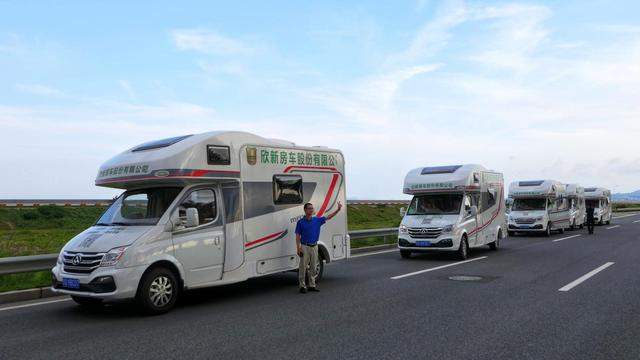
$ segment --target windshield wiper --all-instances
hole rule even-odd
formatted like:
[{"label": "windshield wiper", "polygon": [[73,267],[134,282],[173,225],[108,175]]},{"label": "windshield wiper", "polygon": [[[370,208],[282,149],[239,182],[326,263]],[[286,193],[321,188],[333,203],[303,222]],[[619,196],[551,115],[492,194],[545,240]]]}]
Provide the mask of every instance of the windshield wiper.
[{"label": "windshield wiper", "polygon": [[94,224],[97,226],[110,226],[110,224],[100,222],[98,223]]},{"label": "windshield wiper", "polygon": [[128,226],[132,224],[121,222],[112,222],[111,225],[120,226]]}]

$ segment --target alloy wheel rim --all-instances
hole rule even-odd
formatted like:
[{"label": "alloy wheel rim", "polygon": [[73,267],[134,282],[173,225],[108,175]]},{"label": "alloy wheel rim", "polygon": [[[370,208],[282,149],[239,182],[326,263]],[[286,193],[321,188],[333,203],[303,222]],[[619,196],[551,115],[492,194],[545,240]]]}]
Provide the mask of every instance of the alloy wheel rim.
[{"label": "alloy wheel rim", "polygon": [[154,279],[150,286],[149,293],[149,297],[154,306],[158,307],[162,307],[166,305],[171,301],[173,292],[172,284],[169,278],[165,276],[161,275]]}]

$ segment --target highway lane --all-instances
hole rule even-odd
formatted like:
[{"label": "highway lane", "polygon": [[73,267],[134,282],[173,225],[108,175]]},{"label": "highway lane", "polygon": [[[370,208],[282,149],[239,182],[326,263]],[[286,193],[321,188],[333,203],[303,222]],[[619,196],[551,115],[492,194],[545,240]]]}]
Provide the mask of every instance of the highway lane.
[{"label": "highway lane", "polygon": [[[110,306],[101,311],[84,311],[68,301],[4,310],[17,304],[0,307],[0,328],[4,329],[0,346],[0,358],[83,358],[90,357],[121,358],[290,358],[303,356],[308,358],[409,358],[493,359],[497,358],[550,359],[636,359],[640,357],[640,313],[637,309],[640,287],[637,275],[640,271],[640,228],[639,215],[616,219],[611,226],[599,226],[592,237],[583,230],[546,237],[510,237],[497,252],[484,249],[472,252],[473,261],[458,265],[450,256],[434,254],[419,255],[405,261],[395,252],[382,253],[329,264],[319,294],[297,294],[295,273],[280,274],[233,285],[190,292],[174,312],[158,317],[140,317],[129,305]],[[614,263],[566,292],[558,290],[610,261]],[[479,281],[452,281],[450,276],[475,276]],[[438,267],[441,269],[396,279],[392,277]]]}]

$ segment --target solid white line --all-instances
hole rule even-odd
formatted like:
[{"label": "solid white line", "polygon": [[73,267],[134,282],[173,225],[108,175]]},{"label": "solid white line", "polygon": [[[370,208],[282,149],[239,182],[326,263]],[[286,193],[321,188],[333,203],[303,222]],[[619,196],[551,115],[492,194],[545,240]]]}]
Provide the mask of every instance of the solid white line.
[{"label": "solid white line", "polygon": [[556,239],[551,242],[554,242],[562,241],[564,240],[573,238],[581,236],[581,234],[576,234],[578,235],[574,235],[562,238]]},{"label": "solid white line", "polygon": [[557,290],[560,291],[565,292],[570,290],[598,273],[602,271],[608,267],[614,264],[614,262],[608,262],[591,271],[577,279]]},{"label": "solid white line", "polygon": [[613,218],[617,219],[622,218],[634,216],[640,214],[638,213],[635,213],[631,214],[617,216],[613,216]]},{"label": "solid white line", "polygon": [[440,266],[426,269],[406,274],[391,277],[391,279],[395,280],[424,273],[438,270],[449,267],[466,263],[470,262],[487,258],[487,256],[483,256],[481,257],[475,258],[463,261],[461,261]]},{"label": "solid white line", "polygon": [[18,309],[23,308],[36,306],[67,301],[71,300],[70,298],[66,298],[64,299],[60,299],[41,302],[33,303],[26,304],[8,307],[2,308],[0,308],[0,312],[3,311]]},{"label": "solid white line", "polygon": [[633,223],[637,223],[640,222],[640,220],[637,220],[633,221]]},{"label": "solid white line", "polygon": [[398,249],[390,249],[392,250],[387,250],[381,251],[371,252],[360,254],[350,256],[349,258],[356,258],[361,257],[374,255],[398,251]]},{"label": "solid white line", "polygon": [[622,226],[620,225],[616,225],[608,227],[605,229],[612,229]]}]

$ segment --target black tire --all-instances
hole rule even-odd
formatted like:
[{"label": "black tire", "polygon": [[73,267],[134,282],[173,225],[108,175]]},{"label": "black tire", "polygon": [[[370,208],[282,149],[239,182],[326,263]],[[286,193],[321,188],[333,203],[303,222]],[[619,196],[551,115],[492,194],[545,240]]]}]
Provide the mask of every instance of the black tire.
[{"label": "black tire", "polygon": [[169,311],[174,307],[180,292],[179,283],[175,274],[169,269],[162,267],[156,267],[147,272],[141,279],[136,297],[136,300],[142,311],[148,315],[156,315],[165,313]]},{"label": "black tire", "polygon": [[510,236],[515,236],[515,231],[508,231],[508,236],[509,236],[512,237]]},{"label": "black tire", "polygon": [[494,251],[496,251],[499,249],[500,245],[500,241],[502,237],[502,234],[501,229],[498,233],[495,241],[489,244],[489,248]]},{"label": "black tire", "polygon": [[574,219],[571,224],[570,226],[570,230],[573,231],[574,231],[576,227],[575,223],[575,219]]},{"label": "black tire", "polygon": [[101,299],[86,297],[75,296],[71,296],[72,300],[78,304],[79,305],[86,308],[97,308],[101,307],[103,303]]},{"label": "black tire", "polygon": [[467,238],[468,237],[464,236],[461,241],[459,247],[457,251],[457,256],[459,260],[466,260],[468,257],[469,250]]},{"label": "black tire", "polygon": [[582,223],[579,225],[579,229],[583,229],[584,227],[584,223]]},{"label": "black tire", "polygon": [[550,237],[551,235],[551,223],[548,223],[547,226],[545,233],[544,233],[546,237]]},{"label": "black tire", "polygon": [[410,250],[402,250],[401,248],[400,253],[401,257],[405,259],[407,259],[411,257],[412,251]]},{"label": "black tire", "polygon": [[564,228],[561,228],[558,230],[559,234],[564,234],[565,230]]}]

